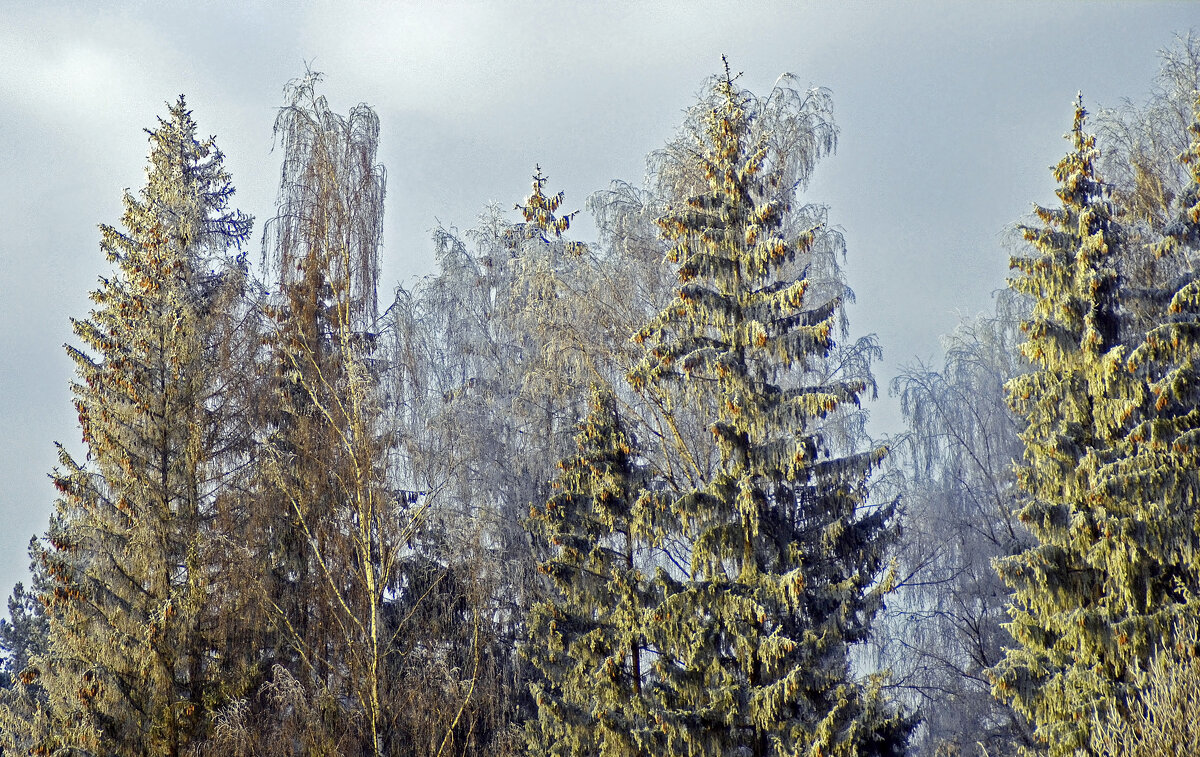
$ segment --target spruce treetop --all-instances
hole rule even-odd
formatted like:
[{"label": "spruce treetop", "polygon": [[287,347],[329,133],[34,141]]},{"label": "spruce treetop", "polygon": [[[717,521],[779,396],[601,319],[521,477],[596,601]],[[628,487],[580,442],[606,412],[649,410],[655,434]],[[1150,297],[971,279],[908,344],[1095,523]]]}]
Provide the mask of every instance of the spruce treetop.
[{"label": "spruce treetop", "polygon": [[[126,210],[121,224],[132,234],[147,233],[150,228],[158,228],[157,233],[193,255],[202,256],[211,252],[222,253],[231,244],[239,248],[250,236],[253,219],[238,210],[229,210],[229,203],[235,193],[231,176],[224,165],[224,157],[212,136],[202,140],[197,136],[197,127],[183,95],[169,106],[167,118],[158,118],[158,129],[146,129],[151,146],[146,173],[147,181],[136,197],[127,192],[124,199]],[[110,226],[104,225],[105,251],[113,262],[117,262],[130,239]],[[217,248],[213,251],[206,250],[211,244]]]}]

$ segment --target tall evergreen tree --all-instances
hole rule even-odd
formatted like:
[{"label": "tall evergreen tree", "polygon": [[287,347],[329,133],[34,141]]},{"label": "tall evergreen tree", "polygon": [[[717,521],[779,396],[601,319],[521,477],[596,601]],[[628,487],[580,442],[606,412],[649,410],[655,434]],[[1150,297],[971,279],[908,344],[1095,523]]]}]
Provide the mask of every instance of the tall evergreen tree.
[{"label": "tall evergreen tree", "polygon": [[8,619],[0,619],[0,689],[11,689],[22,676],[30,677],[32,673],[26,671],[32,659],[45,653],[48,634],[48,619],[45,606],[39,600],[40,595],[49,589],[46,575],[41,564],[42,545],[34,537],[29,544],[29,552],[33,561],[30,566],[33,577],[32,591],[25,588],[21,581],[16,584],[8,601]]},{"label": "tall evergreen tree", "polygon": [[668,754],[901,754],[911,724],[882,704],[876,688],[855,681],[848,660],[850,645],[864,640],[889,584],[884,572],[893,508],[866,509],[867,478],[885,454],[883,449],[836,455],[828,436],[831,420],[856,404],[867,386],[862,379],[826,380],[820,370],[832,350],[842,298],[822,295],[796,268],[836,233],[818,222],[787,239],[790,214],[814,219],[817,208],[792,208],[793,194],[819,156],[833,148],[833,131],[821,93],[772,92],[773,110],[736,86],[727,69],[717,80],[696,146],[695,194],[672,206],[659,223],[679,272],[680,289],[674,301],[637,335],[648,351],[629,378],[647,392],[682,384],[718,443],[718,458],[710,464],[696,459],[698,486],[681,491],[671,507],[686,545],[677,568],[657,572],[664,597],[652,616],[656,713]]},{"label": "tall evergreen tree", "polygon": [[60,464],[52,476],[61,494],[48,537],[51,547],[43,559],[54,584],[45,599],[50,611],[49,649],[36,661],[49,700],[50,726],[41,735],[40,749],[75,747],[97,754],[180,754],[206,728],[208,711],[230,692],[211,662],[220,608],[214,601],[219,548],[209,532],[234,446],[226,399],[231,377],[217,373],[230,316],[237,313],[244,277],[242,261],[228,254],[250,234],[250,219],[227,207],[234,188],[213,139],[199,140],[194,122],[181,96],[151,135],[147,184],[138,197],[126,193],[122,229],[102,225],[102,249],[116,270],[91,296],[96,305],[88,318],[72,322],[84,349],[68,347],[80,380],[72,385],[88,457],[81,463],[60,446]]},{"label": "tall evergreen tree", "polygon": [[622,756],[660,754],[661,750],[643,689],[647,654],[645,625],[654,592],[647,578],[650,550],[655,542],[654,516],[659,501],[648,491],[648,471],[637,462],[640,455],[619,414],[613,394],[596,389],[589,415],[579,427],[577,455],[560,463],[561,475],[556,484],[558,494],[532,513],[533,534],[550,552],[540,569],[554,585],[553,595],[531,608],[527,654],[546,679],[533,687],[539,715],[527,726],[529,746],[534,754]]},{"label": "tall evergreen tree", "polygon": [[0,755],[26,754],[35,747],[34,734],[41,730],[37,723],[47,704],[46,692],[40,681],[40,668],[38,662],[48,652],[49,634],[49,617],[42,599],[50,587],[42,559],[45,547],[35,538],[30,541],[32,584],[28,590],[22,583],[17,583],[8,601],[8,619],[0,619]]},{"label": "tall evergreen tree", "polygon": [[[1200,522],[1196,509],[1200,494],[1200,289],[1192,262],[1200,244],[1200,102],[1197,98],[1189,146],[1178,158],[1190,177],[1175,203],[1175,218],[1168,224],[1157,254],[1171,259],[1172,267],[1190,272],[1174,282],[1167,310],[1132,353],[1127,367],[1146,384],[1143,404],[1129,432],[1115,446],[1114,461],[1102,468],[1094,501],[1103,503],[1098,531],[1104,534],[1092,552],[1110,575],[1107,591],[1114,595],[1110,603],[1122,609],[1127,617],[1114,619],[1115,655],[1122,663],[1140,670],[1152,669],[1147,658],[1165,653],[1168,659],[1186,664],[1187,656],[1176,653],[1194,647],[1194,640],[1176,638],[1181,629],[1189,628],[1200,611]],[[1139,709],[1137,705],[1122,701],[1109,718],[1115,720]],[[1141,687],[1143,680],[1130,676]]]},{"label": "tall evergreen tree", "polygon": [[1017,516],[1029,529],[1036,542],[1021,553],[996,561],[1001,576],[1013,592],[1010,630],[1017,643],[990,672],[996,694],[1008,699],[1035,724],[1036,736],[1057,756],[1087,748],[1091,719],[1122,711],[1137,680],[1137,652],[1157,625],[1151,618],[1161,591],[1152,575],[1155,558],[1142,546],[1146,513],[1138,489],[1114,485],[1106,468],[1118,457],[1116,447],[1141,400],[1141,384],[1127,370],[1125,349],[1118,343],[1121,326],[1116,258],[1123,236],[1095,167],[1098,155],[1094,137],[1084,131],[1086,114],[1080,97],[1076,104],[1070,151],[1054,168],[1060,208],[1034,208],[1042,225],[1023,230],[1032,253],[1011,260],[1019,275],[1009,281],[1012,288],[1033,298],[1032,316],[1021,325],[1027,339],[1021,348],[1034,369],[1006,385],[1010,407],[1023,419],[1024,462],[1017,468],[1017,480],[1025,499]]}]

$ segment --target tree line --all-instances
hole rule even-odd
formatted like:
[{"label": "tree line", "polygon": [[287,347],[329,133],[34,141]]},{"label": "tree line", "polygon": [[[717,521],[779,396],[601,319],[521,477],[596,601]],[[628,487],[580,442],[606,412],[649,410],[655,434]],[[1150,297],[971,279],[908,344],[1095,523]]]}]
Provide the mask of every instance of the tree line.
[{"label": "tree line", "polygon": [[673,140],[650,156],[644,184],[617,182],[587,199],[599,238],[580,242],[540,167],[515,217],[490,207],[471,231],[435,231],[437,271],[380,304],[379,261],[386,180],[377,158],[380,120],[368,106],[332,112],[311,73],[290,84],[274,130],[283,165],[275,213],[263,227],[261,265],[249,263],[253,219],[232,207],[234,185],[213,138],[203,139],[182,96],[151,130],[146,186],[127,196],[119,226],[101,226],[101,248],[111,266],[75,327],[73,395],[86,452],[82,460],[60,445],[56,508],[44,537],[31,541],[32,580],[14,589],[0,632],[0,753],[44,755],[662,755],[1132,754],[1200,746],[1198,487],[1200,296],[1193,263],[1200,239],[1200,49],[1190,36],[1169,52],[1147,104],[1100,113],[1098,132],[1078,99],[1064,159],[1053,169],[1059,201],[1020,226],[1011,279],[994,312],[949,336],[944,367],[910,366],[894,383],[909,429],[882,443],[865,432],[878,341],[849,336],[843,236],[805,191],[815,168],[838,144],[830,93],[783,76],[764,97],[742,88],[728,66],[708,81]]}]

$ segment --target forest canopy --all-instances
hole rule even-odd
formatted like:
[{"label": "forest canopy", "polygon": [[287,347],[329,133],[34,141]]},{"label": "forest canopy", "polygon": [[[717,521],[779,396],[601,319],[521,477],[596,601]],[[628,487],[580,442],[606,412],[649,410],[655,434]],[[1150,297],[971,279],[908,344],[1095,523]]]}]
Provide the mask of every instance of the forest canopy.
[{"label": "forest canopy", "polygon": [[[51,476],[59,496],[44,534],[30,541],[31,582],[14,587],[0,631],[0,755],[25,755],[1082,755],[1196,752],[1200,706],[1200,406],[1200,43],[1188,36],[1169,51],[1147,102],[1092,114],[1084,95],[1063,105],[1064,155],[1046,178],[1056,200],[1020,222],[1008,281],[990,310],[946,336],[943,365],[912,364],[891,383],[907,425],[882,441],[867,433],[880,340],[851,330],[847,237],[810,185],[839,144],[832,92],[786,75],[756,94],[729,63],[704,82],[673,138],[650,154],[643,182],[616,181],[586,198],[566,198],[539,165],[512,210],[488,207],[471,230],[435,229],[436,270],[410,286],[384,292],[380,280],[386,172],[379,160],[380,118],[367,104],[336,113],[313,71],[288,84],[273,126],[280,175],[274,215],[260,223],[238,209],[234,181],[215,137],[205,138],[185,97],[171,101],[151,129],[144,187],[124,193],[122,217],[99,228],[107,271],[91,293],[92,310],[73,319],[71,392],[85,453],[62,447]],[[581,211],[594,220],[595,239],[579,239],[572,226]]]}]

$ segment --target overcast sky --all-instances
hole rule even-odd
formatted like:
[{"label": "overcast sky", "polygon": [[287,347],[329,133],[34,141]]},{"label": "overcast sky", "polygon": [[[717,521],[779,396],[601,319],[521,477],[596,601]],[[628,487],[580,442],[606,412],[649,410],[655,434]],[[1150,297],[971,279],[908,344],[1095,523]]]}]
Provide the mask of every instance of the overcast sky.
[{"label": "overcast sky", "polygon": [[[490,201],[508,207],[524,197],[536,163],[573,210],[614,179],[641,181],[647,154],[670,138],[705,77],[716,72],[725,53],[747,87],[763,94],[783,71],[832,90],[841,137],[838,153],[820,166],[806,200],[826,203],[848,239],[848,280],[859,296],[850,316],[854,334],[877,333],[886,352],[876,374],[884,384],[904,362],[938,359],[938,338],[964,316],[988,309],[1007,272],[1004,230],[1037,202],[1053,200],[1050,166],[1062,155],[1077,90],[1091,110],[1144,98],[1159,64],[1157,52],[1200,23],[1200,6],[1184,3],[817,3],[489,2],[288,3],[238,2],[0,2],[0,596],[25,575],[27,540],[45,528],[55,495],[46,475],[55,462],[54,440],[79,450],[79,433],[68,387],[73,368],[61,345],[73,340],[68,318],[86,316],[97,277],[107,273],[96,225],[120,221],[122,189],[143,186],[148,128],[178,94],[185,94],[203,133],[216,135],[238,188],[237,205],[261,221],[270,215],[278,171],[270,131],[285,83],[310,65],[326,74],[324,93],[341,113],[361,101],[375,107],[382,120],[381,158],[388,171],[383,292],[432,270],[431,229],[438,223],[466,228]],[[894,402],[884,397],[873,409],[878,434],[900,430]]]}]

